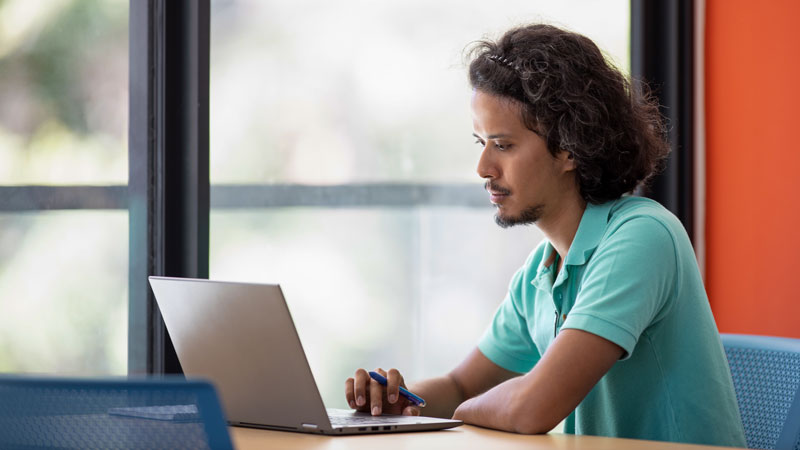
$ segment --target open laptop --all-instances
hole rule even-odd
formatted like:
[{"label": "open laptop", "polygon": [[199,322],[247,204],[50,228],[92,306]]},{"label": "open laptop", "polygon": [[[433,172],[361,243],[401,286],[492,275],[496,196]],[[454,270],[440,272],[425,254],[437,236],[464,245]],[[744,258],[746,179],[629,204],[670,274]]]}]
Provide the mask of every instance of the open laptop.
[{"label": "open laptop", "polygon": [[149,280],[185,375],[204,377],[213,381],[219,392],[228,421],[233,425],[333,435],[432,430],[449,428],[461,425],[462,421],[418,416],[372,416],[367,413],[325,408],[279,285],[238,283],[180,278],[155,277],[151,276]]}]

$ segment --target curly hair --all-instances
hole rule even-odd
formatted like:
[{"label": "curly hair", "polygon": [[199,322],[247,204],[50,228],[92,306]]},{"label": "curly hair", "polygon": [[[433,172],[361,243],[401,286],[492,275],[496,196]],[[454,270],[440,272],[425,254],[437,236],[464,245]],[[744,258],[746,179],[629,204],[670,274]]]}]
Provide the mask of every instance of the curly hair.
[{"label": "curly hair", "polygon": [[490,94],[512,99],[520,103],[523,123],[530,129],[543,137],[551,154],[566,151],[574,157],[580,193],[585,201],[596,204],[615,199],[639,186],[645,186],[651,177],[663,168],[670,149],[666,139],[666,129],[657,104],[643,83],[638,93],[624,75],[606,60],[597,46],[587,37],[548,25],[536,24],[508,30],[497,42],[486,40],[475,43],[469,50],[469,82],[474,89]]}]

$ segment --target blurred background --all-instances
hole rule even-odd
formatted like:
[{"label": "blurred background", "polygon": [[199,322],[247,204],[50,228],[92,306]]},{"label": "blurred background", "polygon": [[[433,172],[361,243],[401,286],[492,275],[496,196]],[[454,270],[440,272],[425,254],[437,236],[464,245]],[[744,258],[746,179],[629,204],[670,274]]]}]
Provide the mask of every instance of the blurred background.
[{"label": "blurred background", "polygon": [[[0,185],[11,186],[37,185],[47,186],[126,185],[128,174],[127,133],[128,105],[128,3],[120,0],[0,0]],[[127,342],[128,211],[122,204],[120,209],[93,209],[0,211],[0,372],[38,372],[80,374],[122,374],[126,372]]]},{"label": "blurred background", "polygon": [[[212,185],[294,184],[344,187],[368,183],[428,183],[481,186],[475,170],[479,150],[473,139],[463,53],[469,43],[483,37],[496,37],[513,25],[546,21],[590,36],[625,73],[629,67],[630,5],[628,1],[378,1],[248,1],[216,0],[211,2],[210,120],[210,175]],[[212,209],[210,227],[210,276],[214,279],[281,283],[327,406],[344,407],[341,385],[356,367],[399,367],[410,380],[448,371],[474,347],[504,295],[511,276],[542,238],[536,227],[498,229],[488,202],[479,206],[364,207],[294,206]],[[0,0],[0,185],[66,188],[77,186],[123,187],[127,186],[128,42],[128,2],[121,0]],[[68,209],[0,211],[0,371],[76,374],[123,374],[127,372],[128,282],[128,214],[125,204],[97,209],[89,204]]]}]

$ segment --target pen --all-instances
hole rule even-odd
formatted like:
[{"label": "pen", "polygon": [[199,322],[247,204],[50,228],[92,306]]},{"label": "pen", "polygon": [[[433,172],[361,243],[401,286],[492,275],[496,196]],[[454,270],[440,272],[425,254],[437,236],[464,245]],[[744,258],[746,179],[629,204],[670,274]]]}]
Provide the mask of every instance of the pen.
[{"label": "pen", "polygon": [[[409,391],[403,387],[399,385],[399,393],[415,405],[422,407],[426,406],[425,400]],[[385,387],[387,384],[387,379],[379,373],[370,370],[369,374],[372,378]]]}]

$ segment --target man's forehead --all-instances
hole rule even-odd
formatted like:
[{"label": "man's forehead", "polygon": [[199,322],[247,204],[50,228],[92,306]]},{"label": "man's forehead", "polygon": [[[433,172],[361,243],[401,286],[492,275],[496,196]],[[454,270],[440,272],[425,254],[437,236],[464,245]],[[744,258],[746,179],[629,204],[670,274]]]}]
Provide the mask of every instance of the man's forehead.
[{"label": "man's forehead", "polygon": [[474,89],[471,104],[472,108],[473,128],[477,132],[488,133],[493,136],[487,139],[494,139],[508,136],[530,128],[525,124],[522,105],[519,101],[506,97],[483,92]]},{"label": "man's forehead", "polygon": [[493,94],[477,89],[473,89],[471,101],[473,108],[479,104],[484,106],[488,106],[501,109],[509,110],[510,112],[521,113],[522,109],[522,105],[521,102],[510,97]]}]

